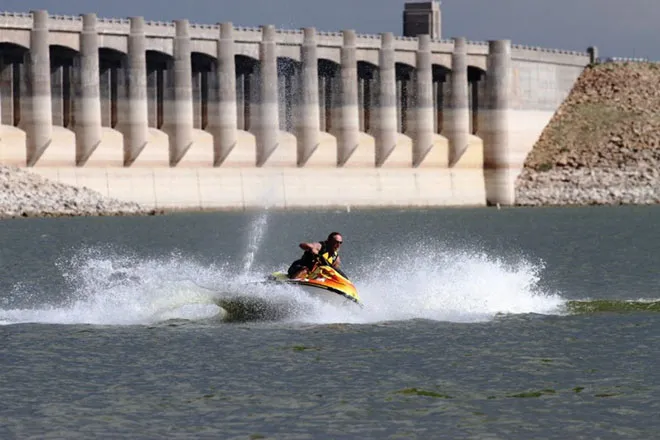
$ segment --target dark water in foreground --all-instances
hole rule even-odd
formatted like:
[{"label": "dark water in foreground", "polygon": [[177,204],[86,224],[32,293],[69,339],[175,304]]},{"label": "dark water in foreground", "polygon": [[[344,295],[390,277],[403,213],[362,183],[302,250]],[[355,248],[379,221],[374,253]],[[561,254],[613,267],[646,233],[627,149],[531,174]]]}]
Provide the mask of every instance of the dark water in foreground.
[{"label": "dark water in foreground", "polygon": [[[660,408],[660,338],[659,207],[619,207],[609,208],[477,209],[410,211],[298,212],[187,214],[143,218],[20,219],[0,222],[2,278],[0,282],[0,439],[173,438],[347,438],[554,439],[657,438]],[[334,310],[291,290],[246,289],[244,284],[283,267],[298,256],[297,242],[322,238],[333,229],[344,234],[343,266],[356,284],[366,307],[361,310]],[[232,293],[291,302],[288,318],[276,321],[226,322],[212,298]]]}]

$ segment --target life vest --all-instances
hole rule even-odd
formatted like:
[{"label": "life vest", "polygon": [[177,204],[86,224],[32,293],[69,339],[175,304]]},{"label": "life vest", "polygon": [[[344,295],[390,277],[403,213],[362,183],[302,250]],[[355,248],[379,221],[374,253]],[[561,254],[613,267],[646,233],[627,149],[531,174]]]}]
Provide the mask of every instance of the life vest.
[{"label": "life vest", "polygon": [[324,241],[320,243],[322,244],[322,246],[320,251],[319,252],[319,256],[326,261],[331,265],[333,265],[338,257],[338,253],[336,252],[332,252],[329,250],[325,241]]}]

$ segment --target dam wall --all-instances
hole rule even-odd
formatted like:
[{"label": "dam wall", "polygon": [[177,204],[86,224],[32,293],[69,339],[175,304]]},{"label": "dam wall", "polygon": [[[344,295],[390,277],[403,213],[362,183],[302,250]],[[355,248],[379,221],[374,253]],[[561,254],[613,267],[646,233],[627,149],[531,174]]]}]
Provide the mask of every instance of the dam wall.
[{"label": "dam wall", "polygon": [[63,183],[87,187],[121,200],[134,201],[156,208],[183,209],[247,208],[267,204],[279,206],[429,206],[514,204],[514,183],[526,156],[592,56],[586,53],[516,45],[507,40],[474,43],[464,38],[398,37],[389,32],[366,36],[353,31],[319,32],[310,27],[299,30],[236,27],[232,23],[194,24],[184,19],[170,23],[145,21],[142,17],[109,20],[88,13],[78,17],[49,15],[45,10],[26,13],[0,13],[0,164],[17,166]]}]

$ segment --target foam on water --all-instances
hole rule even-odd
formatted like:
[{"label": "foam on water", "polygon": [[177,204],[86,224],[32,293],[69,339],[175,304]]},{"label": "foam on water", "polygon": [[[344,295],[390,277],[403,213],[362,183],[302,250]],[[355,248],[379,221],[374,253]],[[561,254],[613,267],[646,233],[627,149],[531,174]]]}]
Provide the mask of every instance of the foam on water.
[{"label": "foam on water", "polygon": [[489,320],[499,314],[553,314],[566,301],[558,294],[544,291],[540,286],[543,265],[518,258],[513,262],[475,250],[452,250],[438,251],[436,246],[415,245],[406,250],[397,252],[397,260],[387,259],[374,262],[362,270],[362,279],[357,286],[363,301],[367,305],[359,319],[367,322],[387,320],[426,319],[459,322],[471,322]]},{"label": "foam on water", "polygon": [[[398,320],[425,319],[459,322],[474,322],[492,319],[499,314],[556,313],[566,301],[558,294],[544,291],[538,286],[543,265],[531,263],[522,258],[512,262],[477,251],[457,250],[436,251],[437,247],[413,245],[407,250],[396,250],[397,260],[374,258],[351,268],[351,276],[366,307],[340,310],[309,297],[294,287],[273,287],[250,283],[261,278],[270,271],[261,267],[246,273],[246,262],[236,269],[228,260],[224,266],[204,265],[184,255],[174,254],[156,259],[144,259],[106,249],[88,249],[58,264],[68,284],[67,292],[60,292],[61,301],[56,304],[48,304],[45,298],[32,297],[30,306],[18,308],[0,307],[0,324],[31,323],[117,325],[147,325],[172,319],[200,320],[220,316],[223,312],[215,303],[218,295],[250,297],[269,300],[276,306],[290,308],[290,320],[309,323],[369,323]],[[29,297],[30,292],[22,292],[19,287],[15,294]],[[257,222],[263,228],[267,222],[262,220]]]},{"label": "foam on water", "polygon": [[[199,319],[217,314],[219,309],[209,301],[208,291],[194,283],[195,279],[204,280],[211,274],[222,273],[222,269],[202,266],[175,254],[161,260],[140,260],[135,257],[115,254],[106,250],[89,249],[80,252],[68,261],[58,263],[67,282],[68,290],[57,295],[63,299],[55,304],[48,304],[47,298],[42,299],[41,306],[33,296],[31,307],[27,308],[0,310],[0,319],[6,323],[34,322],[39,323],[118,325],[148,324],[174,318]],[[13,295],[24,295],[19,288]]]}]

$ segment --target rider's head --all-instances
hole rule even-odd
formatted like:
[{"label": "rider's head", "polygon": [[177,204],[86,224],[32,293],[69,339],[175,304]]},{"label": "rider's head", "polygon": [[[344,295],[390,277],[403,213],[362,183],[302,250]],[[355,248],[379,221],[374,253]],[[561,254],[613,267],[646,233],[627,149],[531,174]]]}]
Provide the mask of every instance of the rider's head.
[{"label": "rider's head", "polygon": [[343,238],[339,232],[332,232],[328,235],[327,242],[329,246],[329,247],[335,251],[337,251],[343,242]]}]

